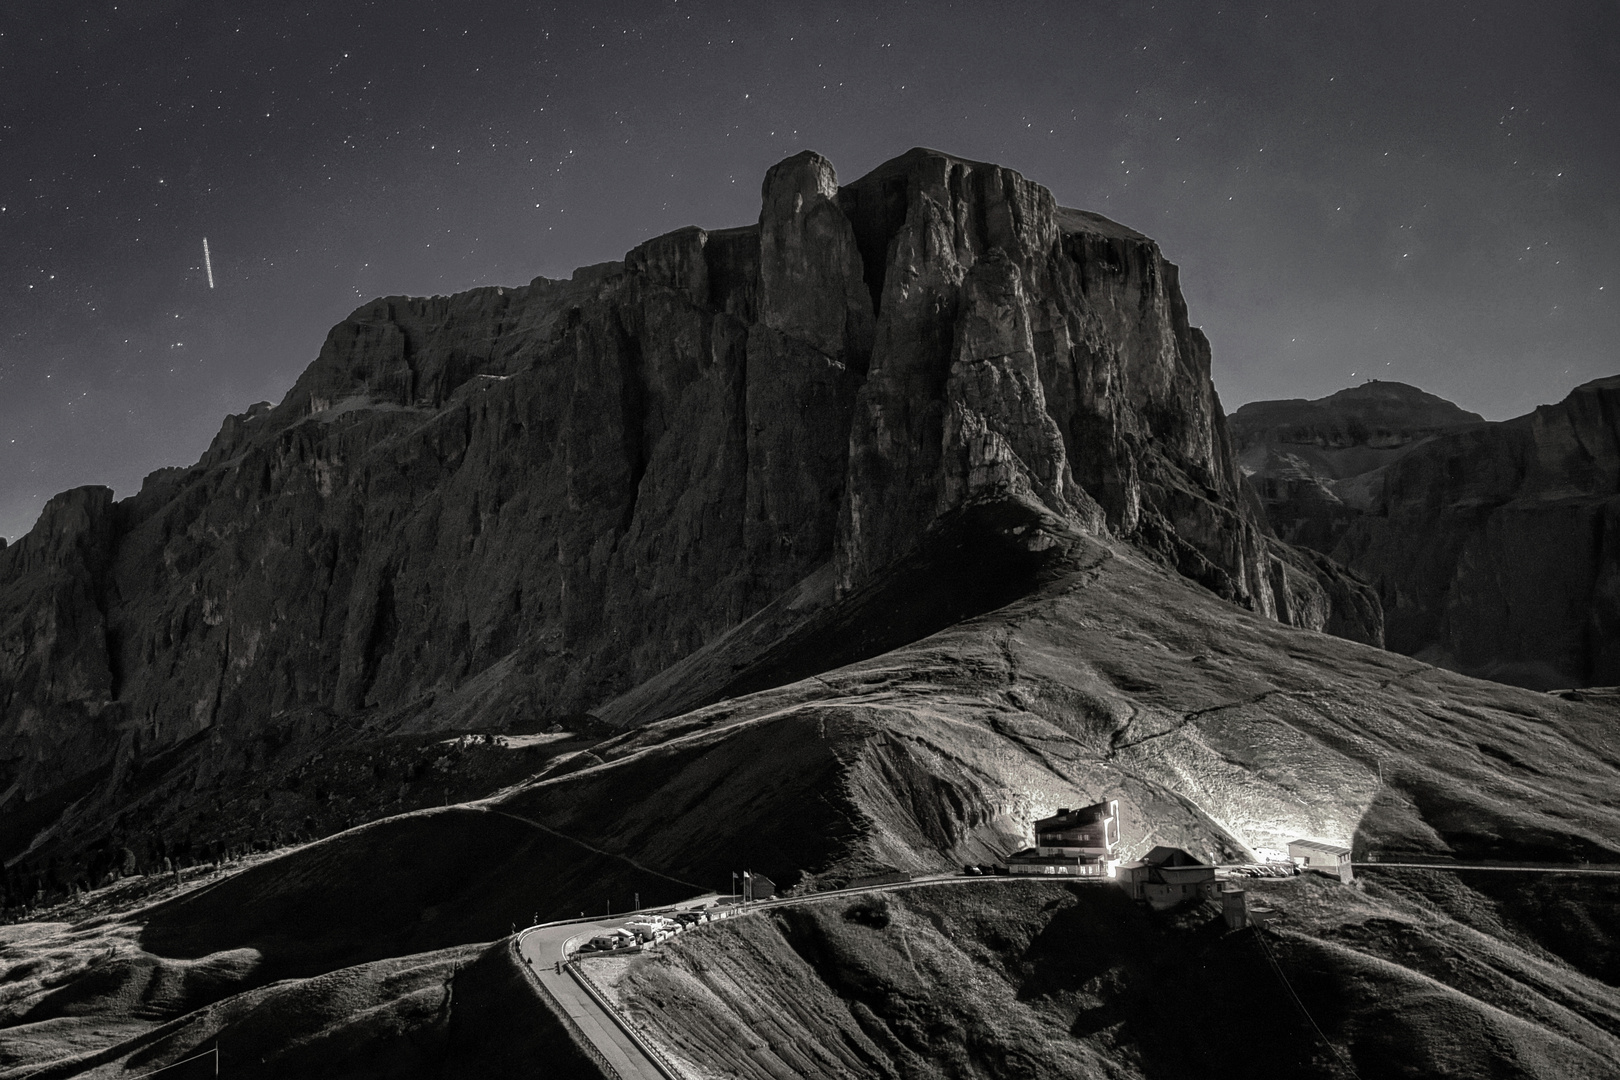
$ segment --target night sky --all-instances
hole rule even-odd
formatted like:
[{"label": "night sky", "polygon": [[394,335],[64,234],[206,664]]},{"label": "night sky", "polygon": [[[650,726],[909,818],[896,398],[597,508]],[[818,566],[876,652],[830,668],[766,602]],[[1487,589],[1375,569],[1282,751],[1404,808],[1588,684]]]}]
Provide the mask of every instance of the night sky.
[{"label": "night sky", "polygon": [[[1323,395],[1373,376],[1411,382],[1495,419],[1518,415],[1620,365],[1620,4],[1594,3],[1143,3],[584,3],[570,4],[8,0],[0,14],[0,536],[26,532],[52,492],[100,482],[127,496],[153,468],[196,461],[227,414],[284,394],[333,324],[373,295],[440,293],[567,274],[683,224],[726,227],[757,219],[760,180],[771,163],[807,147],[828,155],[846,181],[917,144],[1004,164],[1048,186],[1062,204],[1096,210],[1153,236],[1180,267],[1192,318],[1213,340],[1215,381],[1229,410],[1251,399]],[[204,272],[203,237],[211,248],[214,288]]]}]

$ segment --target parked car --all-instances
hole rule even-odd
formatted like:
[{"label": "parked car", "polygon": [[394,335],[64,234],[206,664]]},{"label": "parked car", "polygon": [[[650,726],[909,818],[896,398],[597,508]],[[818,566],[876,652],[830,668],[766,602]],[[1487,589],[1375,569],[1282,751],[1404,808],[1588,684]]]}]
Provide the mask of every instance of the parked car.
[{"label": "parked car", "polygon": [[634,943],[637,939],[633,933],[621,930],[615,930],[592,938],[579,948],[579,952],[594,951],[611,951]]},{"label": "parked car", "polygon": [[978,876],[983,873],[979,866],[972,864],[964,864],[963,869],[963,874],[971,876]]},{"label": "parked car", "polygon": [[671,920],[659,918],[655,922],[651,919],[640,919],[626,924],[623,929],[632,933],[644,943],[655,943],[663,941],[674,934],[678,925]]}]

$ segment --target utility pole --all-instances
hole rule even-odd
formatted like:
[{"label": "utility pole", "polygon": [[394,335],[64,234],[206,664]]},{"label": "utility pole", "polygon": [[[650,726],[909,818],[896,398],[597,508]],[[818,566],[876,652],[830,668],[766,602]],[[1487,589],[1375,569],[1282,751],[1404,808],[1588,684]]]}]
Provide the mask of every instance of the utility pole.
[{"label": "utility pole", "polygon": [[634,909],[632,910],[639,911],[640,909],[639,896],[639,892],[634,892]]}]

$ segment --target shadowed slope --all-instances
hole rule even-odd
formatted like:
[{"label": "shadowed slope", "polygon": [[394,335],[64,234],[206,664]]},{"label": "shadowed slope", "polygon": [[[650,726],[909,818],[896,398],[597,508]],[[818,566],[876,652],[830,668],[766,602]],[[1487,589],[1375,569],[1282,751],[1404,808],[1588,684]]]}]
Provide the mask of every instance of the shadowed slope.
[{"label": "shadowed slope", "polygon": [[1425,904],[1374,885],[1359,891],[1310,875],[1297,880],[1250,883],[1250,893],[1284,913],[1277,930],[1228,934],[1221,919],[1201,906],[1160,915],[1131,903],[1114,887],[1026,881],[926,887],[863,898],[842,897],[683,935],[659,954],[595,964],[625,1008],[671,1052],[699,1069],[744,1078],[1004,1077],[1241,1078],[1474,1076],[1560,1078],[1620,1076],[1620,993],[1521,944],[1479,933]]}]

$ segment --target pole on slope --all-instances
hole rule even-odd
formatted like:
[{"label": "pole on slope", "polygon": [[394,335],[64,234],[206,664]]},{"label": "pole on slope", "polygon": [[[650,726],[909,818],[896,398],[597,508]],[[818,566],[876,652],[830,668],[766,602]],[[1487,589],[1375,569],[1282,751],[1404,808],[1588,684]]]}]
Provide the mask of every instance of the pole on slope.
[{"label": "pole on slope", "polygon": [[217,1077],[220,1073],[220,1066],[218,1041],[217,1038],[213,1049],[214,1057],[214,1075]]}]

